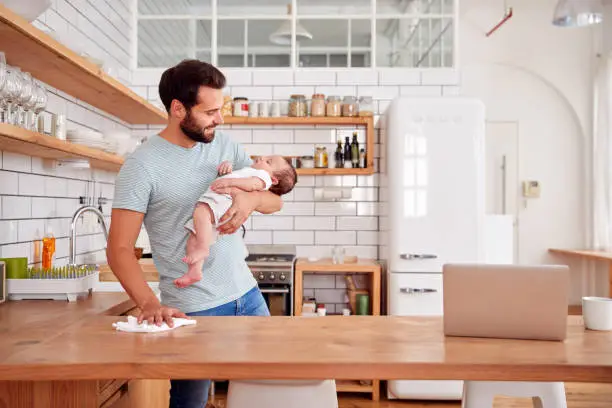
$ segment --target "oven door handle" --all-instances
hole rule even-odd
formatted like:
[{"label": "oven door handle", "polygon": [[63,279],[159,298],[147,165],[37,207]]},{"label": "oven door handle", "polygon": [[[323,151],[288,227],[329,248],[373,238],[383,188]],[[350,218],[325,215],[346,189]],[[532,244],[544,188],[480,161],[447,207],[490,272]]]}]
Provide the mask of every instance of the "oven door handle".
[{"label": "oven door handle", "polygon": [[288,293],[291,291],[287,288],[279,289],[271,288],[260,288],[261,293]]}]

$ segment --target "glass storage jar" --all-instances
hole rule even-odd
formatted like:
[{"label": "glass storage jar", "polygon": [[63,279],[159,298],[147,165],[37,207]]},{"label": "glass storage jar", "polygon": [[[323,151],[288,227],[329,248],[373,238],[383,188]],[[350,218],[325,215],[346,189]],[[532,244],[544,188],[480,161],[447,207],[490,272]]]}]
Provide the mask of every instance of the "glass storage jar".
[{"label": "glass storage jar", "polygon": [[248,98],[242,97],[235,97],[234,100],[234,107],[233,116],[240,117],[244,116],[248,116],[248,108],[249,110]]},{"label": "glass storage jar", "polygon": [[320,117],[325,116],[326,111],[325,102],[325,96],[322,94],[314,94],[312,95],[311,106],[311,116],[316,117]]},{"label": "glass storage jar", "polygon": [[358,112],[358,108],[356,98],[351,96],[345,96],[343,101],[342,108],[342,116],[349,117],[357,116]]},{"label": "glass storage jar", "polygon": [[328,166],[328,154],[325,146],[317,146],[316,149],[314,159],[315,163],[315,168],[327,168]]},{"label": "glass storage jar", "polygon": [[326,111],[326,116],[333,117],[337,117],[341,116],[341,100],[339,96],[330,96],[327,98]]},{"label": "glass storage jar", "polygon": [[371,96],[362,96],[359,100],[359,116],[365,117],[366,116],[373,116],[374,114],[374,103]]},{"label": "glass storage jar", "polygon": [[307,116],[307,104],[306,99],[304,95],[291,95],[290,99],[289,104],[288,116],[293,117],[303,117]]}]

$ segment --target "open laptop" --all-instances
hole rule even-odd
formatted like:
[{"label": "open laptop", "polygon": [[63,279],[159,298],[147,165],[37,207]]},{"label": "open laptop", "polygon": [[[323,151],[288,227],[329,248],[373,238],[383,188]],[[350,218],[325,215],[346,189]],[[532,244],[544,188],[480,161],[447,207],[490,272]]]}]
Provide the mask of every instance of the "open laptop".
[{"label": "open laptop", "polygon": [[444,264],[443,269],[443,309],[444,333],[448,336],[458,336],[562,341],[566,338],[568,307],[569,277],[569,267],[561,265],[502,265],[480,264]]}]

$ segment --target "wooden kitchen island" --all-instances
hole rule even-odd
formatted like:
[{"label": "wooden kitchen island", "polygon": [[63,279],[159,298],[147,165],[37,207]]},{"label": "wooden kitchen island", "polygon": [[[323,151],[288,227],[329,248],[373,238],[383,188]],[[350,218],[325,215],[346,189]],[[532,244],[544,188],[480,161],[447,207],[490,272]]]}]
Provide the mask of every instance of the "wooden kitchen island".
[{"label": "wooden kitchen island", "polygon": [[144,406],[128,400],[131,383],[138,384],[139,379],[198,378],[227,379],[314,379],[329,378],[355,380],[365,377],[387,379],[435,379],[612,382],[612,332],[584,331],[581,316],[569,316],[568,339],[564,342],[453,338],[444,338],[442,331],[442,319],[437,317],[334,316],[316,318],[292,317],[197,317],[198,324],[163,333],[150,334],[117,332],[110,325],[135,309],[133,304],[123,294],[94,294],[91,298],[74,303],[34,301],[9,302],[0,306],[0,407],[86,408]]}]

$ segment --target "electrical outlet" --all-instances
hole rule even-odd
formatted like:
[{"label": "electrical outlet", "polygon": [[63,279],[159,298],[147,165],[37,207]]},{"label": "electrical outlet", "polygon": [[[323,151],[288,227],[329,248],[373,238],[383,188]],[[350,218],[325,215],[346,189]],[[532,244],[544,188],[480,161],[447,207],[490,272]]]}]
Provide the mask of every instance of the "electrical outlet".
[{"label": "electrical outlet", "polygon": [[539,198],[540,196],[540,183],[537,181],[530,180],[526,181],[523,181],[522,186],[523,184],[523,196],[526,198]]}]

